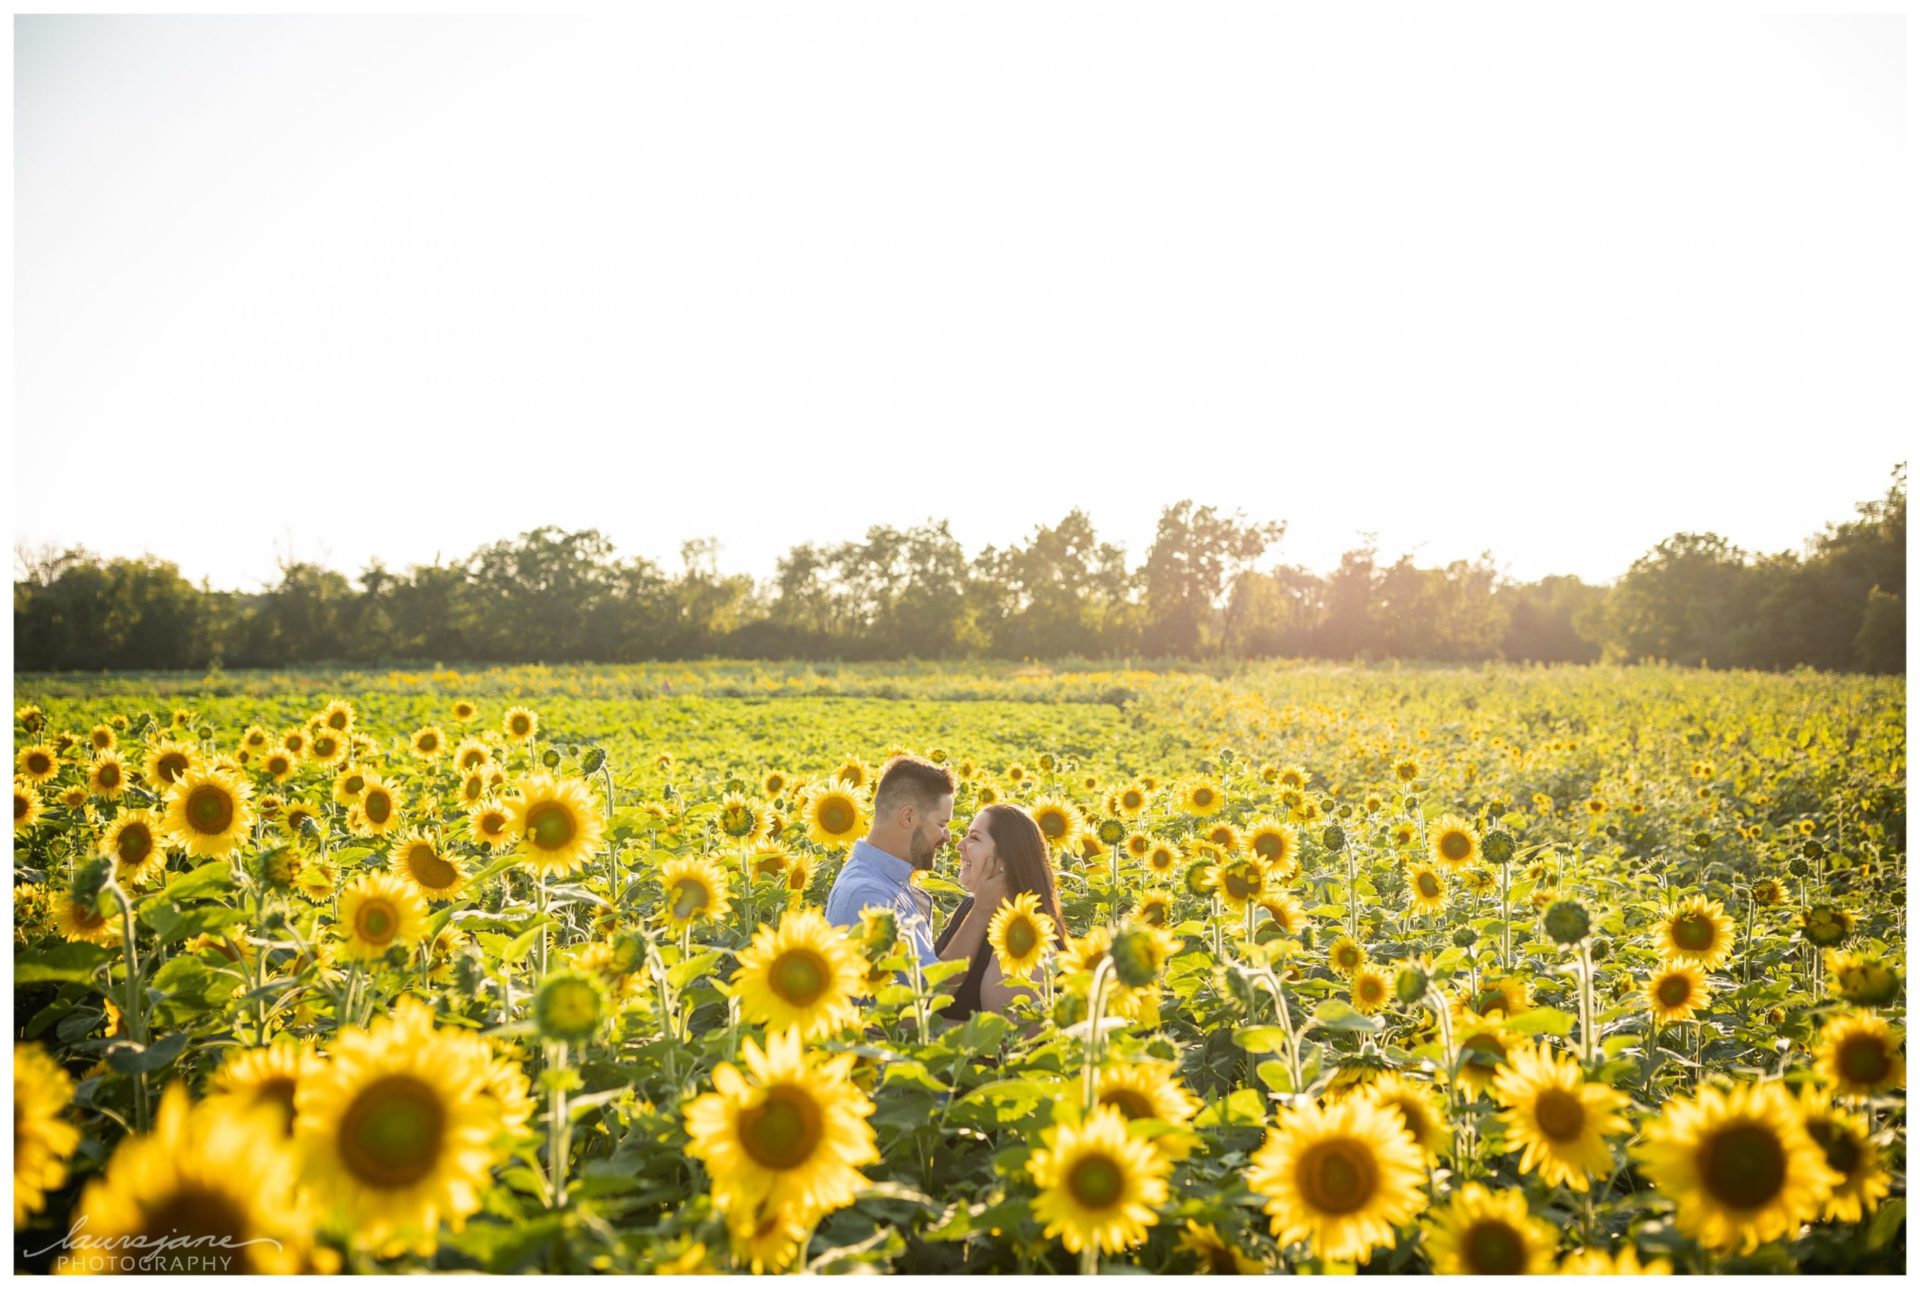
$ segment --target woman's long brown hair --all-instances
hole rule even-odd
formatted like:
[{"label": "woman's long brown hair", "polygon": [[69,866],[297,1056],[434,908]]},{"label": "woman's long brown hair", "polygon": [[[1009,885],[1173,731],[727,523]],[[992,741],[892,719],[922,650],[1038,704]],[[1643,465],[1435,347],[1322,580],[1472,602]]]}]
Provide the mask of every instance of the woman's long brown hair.
[{"label": "woman's long brown hair", "polygon": [[1006,869],[1011,897],[1030,892],[1038,896],[1042,910],[1053,919],[1059,934],[1057,945],[1063,948],[1067,941],[1067,929],[1058,898],[1055,880],[1044,837],[1036,822],[1023,810],[1011,804],[997,803],[985,806],[981,812],[999,857]]}]

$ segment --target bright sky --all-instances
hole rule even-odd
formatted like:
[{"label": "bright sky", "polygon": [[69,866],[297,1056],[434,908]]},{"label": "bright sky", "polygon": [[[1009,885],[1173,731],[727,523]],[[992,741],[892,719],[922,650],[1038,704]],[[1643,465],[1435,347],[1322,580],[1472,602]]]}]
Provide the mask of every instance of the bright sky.
[{"label": "bright sky", "polygon": [[1884,490],[1902,435],[1905,24],[1898,17],[1186,18],[1162,17],[535,18],[22,17],[15,20],[15,540],[162,555],[220,587],[258,587],[288,554],[356,573],[375,555],[397,570],[547,524],[604,530],[621,551],[677,564],[682,539],[718,536],[723,568],[767,577],[788,547],[944,517],[971,554],[1081,508],[1138,563],[1163,505],[1183,497],[1290,526],[1268,559],[1330,569],[1363,532],[1427,565],[1490,551],[1511,576],[1609,579],[1674,530],[1715,530],[1749,549],[1785,550]]}]

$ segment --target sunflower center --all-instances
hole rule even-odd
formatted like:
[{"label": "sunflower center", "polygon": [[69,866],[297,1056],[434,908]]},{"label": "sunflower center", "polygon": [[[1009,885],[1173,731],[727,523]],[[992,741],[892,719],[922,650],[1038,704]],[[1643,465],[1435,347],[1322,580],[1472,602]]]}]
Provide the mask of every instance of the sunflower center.
[{"label": "sunflower center", "polygon": [[852,810],[843,802],[834,799],[823,804],[819,815],[820,823],[825,831],[836,834],[846,831],[852,826]]},{"label": "sunflower center", "polygon": [[689,919],[707,907],[710,902],[710,895],[703,883],[692,879],[686,879],[676,884],[672,891],[671,908],[674,917],[683,920]]},{"label": "sunflower center", "polygon": [[1692,987],[1690,980],[1682,975],[1675,974],[1664,977],[1656,985],[1656,992],[1661,1004],[1669,1008],[1676,1008],[1684,1005],[1691,999]]},{"label": "sunflower center", "polygon": [[150,830],[144,823],[135,822],[127,825],[120,833],[116,845],[116,854],[123,863],[130,865],[138,864],[152,852],[153,842]]},{"label": "sunflower center", "polygon": [[1428,1125],[1426,1110],[1419,1102],[1411,1098],[1394,1098],[1385,1102],[1399,1112],[1410,1134],[1418,1141],[1424,1140]]},{"label": "sunflower center", "polygon": [[375,897],[360,905],[355,914],[354,925],[356,937],[371,945],[382,946],[391,942],[397,933],[399,926],[398,910],[389,902]]},{"label": "sunflower center", "polygon": [[1150,1118],[1155,1117],[1155,1110],[1149,1099],[1137,1089],[1121,1087],[1103,1091],[1100,1095],[1100,1103],[1116,1107],[1129,1119]]},{"label": "sunflower center", "polygon": [[1009,957],[1016,959],[1024,959],[1038,947],[1039,937],[1037,929],[1030,920],[1022,917],[1010,920],[1005,929],[1004,940]]},{"label": "sunflower center", "polygon": [[1715,929],[1710,919],[1690,913],[1679,916],[1672,925],[1671,937],[1675,945],[1687,951],[1702,952],[1712,948],[1715,936]]},{"label": "sunflower center", "polygon": [[171,783],[177,781],[184,773],[187,767],[187,758],[181,753],[167,753],[160,758],[155,767],[156,773],[164,780]]},{"label": "sunflower center", "polygon": [[28,768],[33,774],[40,775],[49,773],[52,768],[52,759],[45,754],[37,751],[29,754],[27,760]]},{"label": "sunflower center", "polygon": [[1876,1035],[1861,1034],[1850,1037],[1840,1045],[1837,1062],[1841,1072],[1854,1082],[1864,1084],[1876,1083],[1885,1078],[1891,1065],[1890,1057],[1886,1047]]},{"label": "sunflower center", "polygon": [[1554,1087],[1543,1090],[1537,1098],[1534,1117],[1542,1134],[1557,1142],[1572,1141],[1580,1135],[1586,1119],[1584,1104],[1578,1096],[1562,1088]]},{"label": "sunflower center", "polygon": [[571,843],[578,830],[572,811],[559,803],[548,802],[535,806],[527,815],[527,831],[536,846],[546,850],[557,850]]},{"label": "sunflower center", "polygon": [[1439,897],[1441,890],[1439,880],[1434,874],[1422,872],[1416,879],[1416,885],[1421,897],[1428,899],[1433,899]]},{"label": "sunflower center", "polygon": [[409,848],[407,859],[408,869],[419,884],[432,890],[442,890],[451,887],[457,879],[457,872],[451,863],[438,855],[432,846],[424,843],[419,843]]},{"label": "sunflower center", "polygon": [[518,737],[526,737],[530,731],[530,723],[523,717],[515,717],[510,722],[511,732]]},{"label": "sunflower center", "polygon": [[437,736],[430,734],[423,734],[418,738],[417,747],[424,752],[430,752],[436,750],[439,744]]},{"label": "sunflower center", "polygon": [[1129,791],[1122,796],[1122,803],[1128,810],[1139,810],[1144,804],[1144,797],[1138,791]]},{"label": "sunflower center", "polygon": [[367,819],[374,824],[384,824],[392,815],[392,798],[384,791],[373,791],[368,793],[363,806],[363,811]]},{"label": "sunflower center", "polygon": [[1297,1179],[1303,1199],[1316,1211],[1337,1215],[1354,1212],[1366,1206],[1378,1188],[1378,1170],[1370,1152],[1363,1142],[1344,1139],[1316,1143],[1301,1156]]},{"label": "sunflower center", "polygon": [[1457,862],[1466,860],[1470,856],[1472,848],[1472,839],[1466,834],[1457,830],[1444,833],[1441,838],[1439,848],[1441,855],[1447,860]]},{"label": "sunflower center", "polygon": [[404,1074],[384,1077],[366,1087],[354,1099],[341,1119],[337,1141],[344,1166],[359,1181],[374,1188],[399,1189],[420,1181],[434,1171],[441,1155],[447,1114],[437,1093],[420,1079]]},{"label": "sunflower center", "polygon": [[1738,1120],[1705,1139],[1700,1160],[1703,1187],[1719,1202],[1732,1208],[1747,1210],[1763,1207],[1781,1191],[1786,1181],[1787,1155],[1776,1133],[1764,1124]]},{"label": "sunflower center", "polygon": [[783,1085],[770,1090],[764,1104],[744,1112],[740,1121],[740,1142],[749,1156],[766,1168],[783,1171],[797,1168],[811,1158],[822,1141],[824,1127],[819,1107],[812,1097],[799,1088]]},{"label": "sunflower center", "polygon": [[1196,804],[1203,807],[1211,805],[1214,799],[1214,794],[1208,789],[1202,788],[1195,792],[1193,799]]},{"label": "sunflower center", "polygon": [[1090,1209],[1106,1209],[1116,1204],[1125,1192],[1125,1174],[1117,1161],[1104,1154],[1089,1153],[1076,1160],[1067,1173],[1064,1185],[1077,1204]]},{"label": "sunflower center", "polygon": [[1806,1125],[1809,1134],[1824,1152],[1828,1166],[1846,1177],[1851,1178],[1860,1161],[1862,1153],[1859,1143],[1838,1124],[1831,1120],[1818,1119],[1808,1121]]},{"label": "sunflower center", "polygon": [[1066,833],[1066,821],[1063,815],[1052,811],[1042,811],[1036,820],[1044,834],[1051,840],[1057,840]]},{"label": "sunflower center", "polygon": [[111,788],[119,785],[122,780],[120,767],[112,762],[105,762],[98,769],[98,781],[104,787]]},{"label": "sunflower center", "polygon": [[1223,889],[1232,899],[1245,900],[1260,890],[1260,884],[1255,873],[1247,866],[1236,866],[1227,870],[1223,876]]},{"label": "sunflower center", "polygon": [[188,797],[185,807],[186,820],[198,832],[217,835],[223,833],[232,825],[235,813],[233,797],[224,789],[213,785],[206,785],[195,789]]},{"label": "sunflower center", "polygon": [[349,718],[344,711],[334,711],[329,714],[326,723],[335,730],[344,731],[347,727]]},{"label": "sunflower center", "polygon": [[1358,995],[1362,1001],[1370,1003],[1384,999],[1385,993],[1384,983],[1377,977],[1363,976],[1358,983]]},{"label": "sunflower center", "polygon": [[31,808],[31,800],[26,794],[16,791],[14,797],[14,818],[18,820],[26,816]]},{"label": "sunflower center", "polygon": [[1527,1266],[1526,1245],[1519,1232],[1504,1221],[1481,1221],[1469,1227],[1462,1241],[1462,1250],[1468,1271],[1479,1274],[1522,1274]]},{"label": "sunflower center", "polygon": [[1357,967],[1360,961],[1358,949],[1352,946],[1342,946],[1334,955],[1336,965],[1343,970],[1350,970]]},{"label": "sunflower center", "polygon": [[[202,1247],[221,1248],[240,1245],[248,1239],[245,1212],[229,1197],[204,1187],[189,1185],[165,1195],[145,1211],[143,1238],[154,1241],[165,1240],[165,1245],[149,1246],[179,1249]],[[249,1269],[243,1263],[232,1270],[243,1271]]]},{"label": "sunflower center", "polygon": [[781,954],[774,962],[769,973],[769,983],[774,993],[791,1006],[803,1008],[811,1005],[827,991],[831,976],[829,965],[819,954],[810,949],[794,949]]}]

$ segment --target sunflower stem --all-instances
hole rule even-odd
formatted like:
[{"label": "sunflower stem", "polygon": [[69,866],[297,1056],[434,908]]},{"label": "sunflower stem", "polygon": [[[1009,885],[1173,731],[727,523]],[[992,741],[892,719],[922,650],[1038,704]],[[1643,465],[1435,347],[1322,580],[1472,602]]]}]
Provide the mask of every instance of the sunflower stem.
[{"label": "sunflower stem", "polygon": [[[144,1047],[147,1037],[143,1010],[140,966],[135,938],[131,903],[116,879],[109,873],[105,884],[121,910],[123,950],[126,968],[123,1016],[131,1039]],[[149,1125],[150,1112],[148,1088],[144,1072],[137,1072],[134,1085],[136,1123],[139,1131],[145,1132]]]},{"label": "sunflower stem", "polygon": [[1091,1114],[1096,1104],[1097,1078],[1101,1055],[1102,1026],[1104,1018],[1105,988],[1112,971],[1111,955],[1103,958],[1096,966],[1090,986],[1088,1023],[1089,1029],[1083,1055],[1084,1079],[1083,1101],[1086,1112]]},{"label": "sunflower stem", "polygon": [[570,1118],[567,1105],[564,1073],[567,1068],[568,1049],[565,1043],[549,1043],[547,1047],[547,1057],[550,1073],[549,1119],[548,1126],[549,1146],[548,1159],[550,1209],[565,1208],[570,1154]]},{"label": "sunflower stem", "polygon": [[1084,1245],[1080,1255],[1079,1275],[1094,1276],[1098,1274],[1099,1260],[1098,1244],[1090,1241]]},{"label": "sunflower stem", "polygon": [[1583,1064],[1590,1068],[1594,1060],[1595,1046],[1594,1039],[1593,968],[1590,946],[1590,938],[1583,938],[1579,945],[1581,1049]]}]

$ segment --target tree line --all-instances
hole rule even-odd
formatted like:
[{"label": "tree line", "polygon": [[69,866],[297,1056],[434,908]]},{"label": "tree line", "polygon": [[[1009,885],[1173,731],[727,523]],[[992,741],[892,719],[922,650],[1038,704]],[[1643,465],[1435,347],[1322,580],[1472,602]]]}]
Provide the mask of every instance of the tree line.
[{"label": "tree line", "polygon": [[1905,475],[1897,466],[1888,492],[1792,552],[1753,556],[1712,533],[1674,533],[1607,587],[1560,575],[1522,584],[1499,576],[1490,557],[1420,568],[1408,555],[1387,562],[1372,545],[1349,551],[1326,575],[1289,565],[1258,567],[1285,527],[1185,501],[1164,508],[1145,561],[1136,567],[1077,510],[1019,543],[967,556],[943,520],[905,529],[875,525],[860,541],[792,547],[767,582],[721,571],[713,539],[686,542],[677,571],[643,558],[618,558],[604,534],[545,527],[485,547],[463,560],[392,571],[376,561],[355,579],[310,562],[283,561],[278,583],[257,593],[196,587],[163,558],[103,559],[83,549],[16,553],[14,641],[16,671],[302,666],[315,664],[609,662],[710,657],[820,659],[1145,657],[1175,659],[1280,657],[1557,662],[1664,660],[1688,666],[1905,672]]}]

